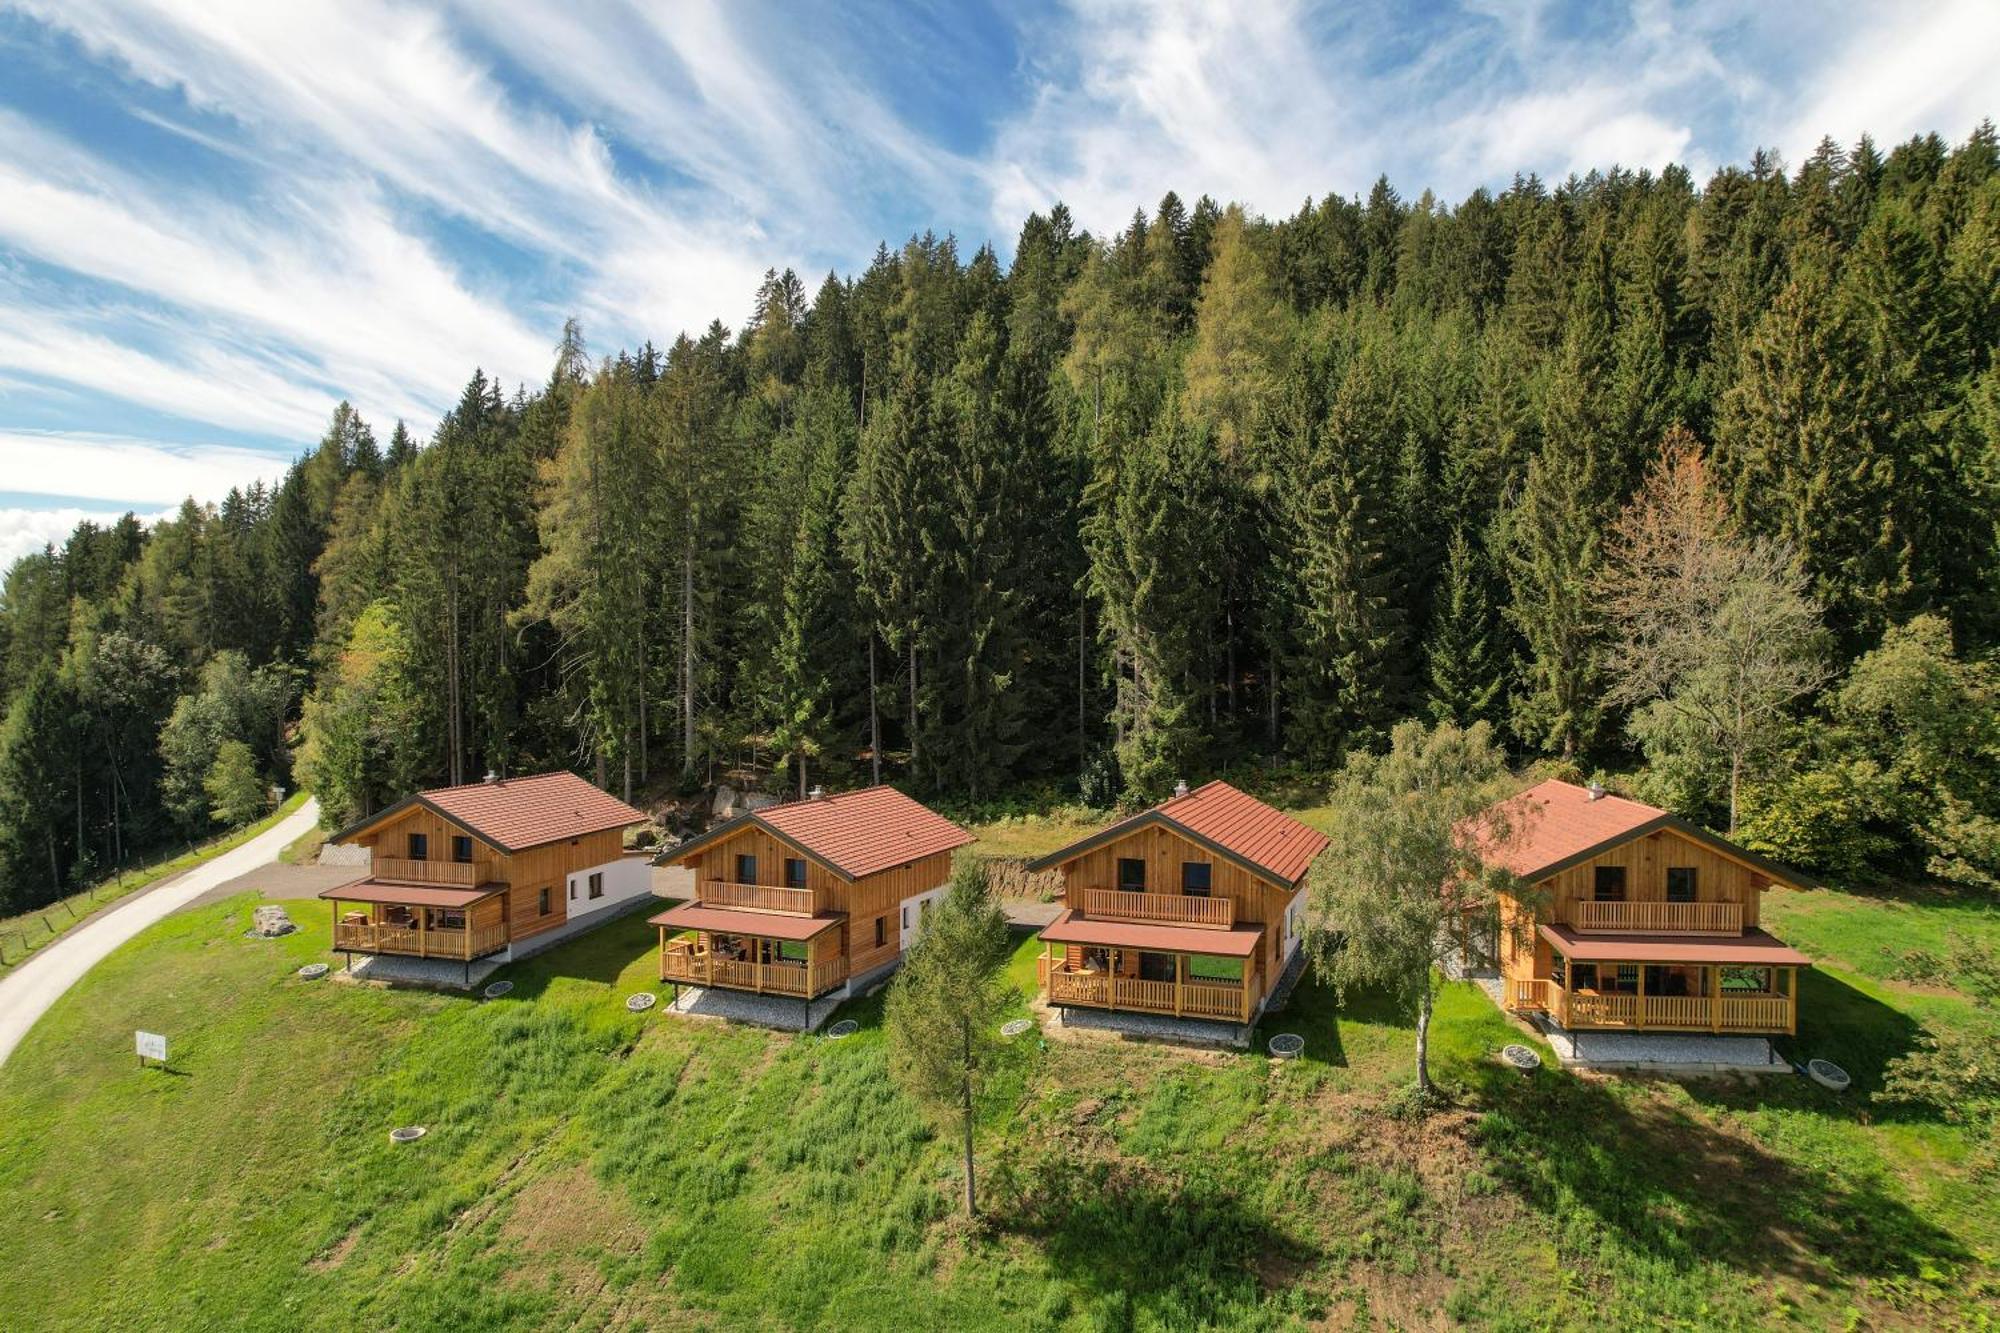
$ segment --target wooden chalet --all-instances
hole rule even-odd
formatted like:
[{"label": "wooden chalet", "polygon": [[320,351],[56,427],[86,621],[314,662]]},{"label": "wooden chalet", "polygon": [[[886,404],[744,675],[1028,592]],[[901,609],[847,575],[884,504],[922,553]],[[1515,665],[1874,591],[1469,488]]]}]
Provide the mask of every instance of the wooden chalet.
[{"label": "wooden chalet", "polygon": [[921,932],[925,914],[948,886],[953,851],[974,841],[970,833],[892,787],[880,786],[747,812],[674,849],[669,859],[694,871],[695,898],[650,919],[660,930],[660,977],[663,982],[811,999],[866,982],[893,967]]},{"label": "wooden chalet", "polygon": [[646,816],[570,772],[556,772],[419,792],[330,836],[329,842],[365,845],[372,855],[365,878],[318,894],[334,909],[333,948],[342,952],[470,961],[498,955],[511,959],[532,941],[539,948],[651,893],[651,869],[646,854],[627,855],[622,848],[624,830]]},{"label": "wooden chalet", "polygon": [[1322,833],[1218,780],[1189,793],[1184,785],[1173,799],[1028,864],[1031,871],[1060,868],[1064,881],[1063,912],[1040,935],[1045,947],[1038,969],[1046,1003],[1054,1007],[1083,1007],[1250,1024],[1302,943],[1307,872],[1328,841]]},{"label": "wooden chalet", "polygon": [[1516,837],[1493,861],[1536,887],[1539,908],[1508,895],[1501,900],[1497,936],[1485,946],[1496,954],[1509,1010],[1539,1015],[1571,1030],[1616,1029],[1751,1034],[1796,1032],[1798,972],[1811,961],[1759,927],[1761,893],[1772,884],[1803,885],[1798,875],[1658,808],[1603,791],[1552,779],[1516,796]]}]

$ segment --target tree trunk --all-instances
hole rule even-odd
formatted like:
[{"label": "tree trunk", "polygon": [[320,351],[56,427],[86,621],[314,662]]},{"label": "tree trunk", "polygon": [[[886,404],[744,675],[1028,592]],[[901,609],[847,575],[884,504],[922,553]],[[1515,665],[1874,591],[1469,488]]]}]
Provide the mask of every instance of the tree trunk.
[{"label": "tree trunk", "polygon": [[1087,718],[1087,594],[1079,588],[1078,599],[1077,716],[1079,749],[1079,776],[1087,770],[1089,758],[1089,730]]},{"label": "tree trunk", "polygon": [[695,723],[694,684],[695,664],[694,641],[694,592],[693,573],[695,532],[690,520],[683,558],[682,585],[683,602],[681,694],[683,761],[684,774],[691,777],[695,771]]},{"label": "tree trunk", "polygon": [[1416,1031],[1416,1062],[1417,1084],[1420,1100],[1427,1102],[1433,1090],[1428,1069],[1428,1029],[1432,1014],[1434,997],[1428,985],[1420,1000]]},{"label": "tree trunk", "polygon": [[1274,653],[1267,659],[1266,672],[1267,681],[1266,685],[1268,714],[1268,742],[1273,758],[1277,755],[1279,740],[1279,722],[1280,712],[1278,666]]},{"label": "tree trunk", "polygon": [[633,790],[633,774],[632,751],[629,734],[623,749],[623,801],[629,806],[632,800]]},{"label": "tree trunk", "polygon": [[642,615],[639,632],[638,713],[639,732],[640,778],[642,785],[649,782],[649,761],[648,710],[647,699],[649,692],[648,648],[646,624]]},{"label": "tree trunk", "polygon": [[[974,1106],[971,1074],[969,1068],[965,1073],[962,1085],[963,1157],[965,1206],[968,1217],[977,1217],[974,1158]],[[968,1032],[965,1043],[970,1047],[970,1037]]]},{"label": "tree trunk", "polygon": [[871,624],[868,645],[869,692],[869,716],[872,780],[875,785],[881,784],[881,739],[875,628]]},{"label": "tree trunk", "polygon": [[918,729],[918,676],[917,653],[914,631],[912,632],[908,648],[908,720],[910,761],[913,774],[916,767],[919,752]]}]

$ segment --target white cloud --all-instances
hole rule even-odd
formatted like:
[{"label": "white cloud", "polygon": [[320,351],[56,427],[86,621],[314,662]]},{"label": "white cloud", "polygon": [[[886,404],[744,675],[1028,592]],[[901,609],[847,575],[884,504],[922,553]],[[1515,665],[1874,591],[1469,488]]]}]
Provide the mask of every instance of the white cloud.
[{"label": "white cloud", "polygon": [[[0,576],[21,557],[41,550],[50,543],[59,547],[81,521],[89,520],[105,525],[116,521],[125,510],[89,510],[78,508],[36,509],[0,507]],[[148,525],[164,516],[168,511],[138,515]]]},{"label": "white cloud", "polygon": [[0,491],[89,499],[148,508],[172,506],[191,496],[199,501],[219,501],[231,488],[280,479],[291,460],[275,453],[224,445],[168,446],[141,439],[85,433],[0,430]]},{"label": "white cloud", "polygon": [[1853,35],[1838,57],[1814,74],[1800,101],[1804,104],[1775,140],[1794,164],[1809,154],[1824,135],[1850,146],[1866,132],[1884,149],[1915,134],[1936,131],[1956,141],[1983,119],[2000,113],[2000,5],[1988,0],[1949,0],[1931,5],[1912,4],[1860,9],[1844,27]]}]

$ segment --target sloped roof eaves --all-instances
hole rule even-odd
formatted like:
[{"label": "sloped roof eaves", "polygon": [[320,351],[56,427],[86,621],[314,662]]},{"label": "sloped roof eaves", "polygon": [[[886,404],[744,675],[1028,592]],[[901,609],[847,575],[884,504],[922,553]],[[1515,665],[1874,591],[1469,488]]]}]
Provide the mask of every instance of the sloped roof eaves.
[{"label": "sloped roof eaves", "polygon": [[1261,880],[1280,888],[1292,888],[1303,875],[1288,877],[1222,844],[1156,809],[1130,817],[1101,831],[1027,863],[1024,868],[1031,872],[1038,872],[1059,866],[1147,826],[1156,825],[1167,827],[1200,846],[1237,865]]},{"label": "sloped roof eaves", "polygon": [[703,852],[746,828],[758,828],[829,871],[846,883],[854,882],[855,877],[842,867],[808,847],[802,845],[760,817],[758,811],[750,811],[707,830],[670,850],[667,857],[673,864],[684,865],[687,857]]},{"label": "sloped roof eaves", "polygon": [[1672,830],[1728,856],[1744,862],[1782,882],[1800,887],[1821,887],[1818,881],[1742,847],[1678,816],[1663,814],[1646,823],[1609,837],[1542,867],[1516,872],[1521,879],[1532,883],[1547,879],[1590,861],[1616,847],[1663,830]]}]

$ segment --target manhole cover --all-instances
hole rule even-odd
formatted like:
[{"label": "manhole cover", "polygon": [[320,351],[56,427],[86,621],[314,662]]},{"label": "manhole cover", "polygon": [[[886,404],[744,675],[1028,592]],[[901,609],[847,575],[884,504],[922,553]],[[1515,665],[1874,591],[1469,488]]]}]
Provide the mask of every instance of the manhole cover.
[{"label": "manhole cover", "polygon": [[408,1143],[413,1142],[425,1136],[427,1130],[421,1126],[407,1126],[394,1129],[389,1133],[392,1143]]},{"label": "manhole cover", "polygon": [[852,1035],[858,1031],[858,1023],[853,1019],[839,1021],[827,1029],[827,1036],[832,1039],[838,1040]]},{"label": "manhole cover", "polygon": [[1810,1077],[1822,1086],[1837,1092],[1846,1090],[1850,1084],[1850,1076],[1843,1068],[1827,1060],[1815,1058],[1808,1062],[1807,1071]]},{"label": "manhole cover", "polygon": [[492,982],[483,991],[484,998],[493,999],[499,998],[511,992],[514,988],[514,983],[506,980]]},{"label": "manhole cover", "polygon": [[1018,1037],[1030,1030],[1033,1026],[1032,1021],[1024,1018],[1012,1020],[1002,1025],[1000,1032],[1003,1037],[1008,1038]]},{"label": "manhole cover", "polygon": [[327,963],[312,963],[302,966],[298,971],[298,976],[306,980],[313,980],[321,978],[327,975],[330,969]]},{"label": "manhole cover", "polygon": [[1522,1044],[1510,1044],[1501,1049],[1500,1056],[1504,1062],[1525,1073],[1541,1067],[1541,1058],[1538,1052]]},{"label": "manhole cover", "polygon": [[1282,1033],[1270,1038],[1267,1049],[1274,1058],[1285,1059],[1294,1058],[1302,1053],[1305,1043],[1303,1037],[1297,1034]]},{"label": "manhole cover", "polygon": [[642,992],[628,997],[626,1004],[627,1009],[633,1012],[642,1012],[654,1006],[657,1001],[656,995],[652,993]]}]

